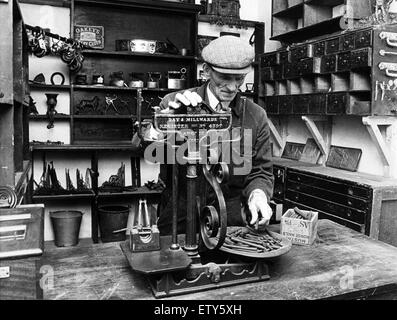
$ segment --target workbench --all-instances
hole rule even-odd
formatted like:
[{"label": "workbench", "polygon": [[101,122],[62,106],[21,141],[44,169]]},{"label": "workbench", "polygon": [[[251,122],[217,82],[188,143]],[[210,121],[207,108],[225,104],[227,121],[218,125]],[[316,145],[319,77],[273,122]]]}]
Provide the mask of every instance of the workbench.
[{"label": "workbench", "polygon": [[[362,234],[328,220],[319,220],[317,239],[313,245],[307,247],[294,245],[288,253],[269,262],[270,280],[174,297],[170,299],[203,300],[227,299],[232,300],[258,300],[347,299],[397,299],[397,247],[369,238]],[[148,284],[143,276],[133,272],[120,248],[120,242],[101,244],[87,244],[81,243],[75,247],[64,248],[48,247],[43,256],[43,265],[52,266],[54,273],[53,287],[44,288],[44,299],[100,300],[105,299],[145,300],[154,298]]]}]

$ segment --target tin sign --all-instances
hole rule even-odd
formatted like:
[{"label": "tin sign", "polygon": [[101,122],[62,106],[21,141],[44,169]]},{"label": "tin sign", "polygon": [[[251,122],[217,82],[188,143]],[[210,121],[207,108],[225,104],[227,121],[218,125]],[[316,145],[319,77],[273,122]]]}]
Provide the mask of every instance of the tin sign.
[{"label": "tin sign", "polygon": [[74,28],[74,36],[75,40],[79,41],[92,49],[104,49],[104,27],[102,26],[91,26],[79,25],[75,25]]}]

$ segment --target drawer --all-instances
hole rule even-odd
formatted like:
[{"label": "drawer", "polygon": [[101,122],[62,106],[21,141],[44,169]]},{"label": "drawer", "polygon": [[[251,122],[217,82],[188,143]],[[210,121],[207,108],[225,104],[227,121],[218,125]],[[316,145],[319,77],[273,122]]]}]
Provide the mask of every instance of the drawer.
[{"label": "drawer", "polygon": [[322,188],[318,188],[311,185],[307,185],[300,182],[293,181],[292,179],[288,179],[288,189],[301,193],[307,194],[312,196],[318,198],[330,201],[347,207],[365,212],[369,212],[370,208],[370,204],[368,200],[369,199],[365,200],[361,198],[357,198],[342,194],[333,192]]},{"label": "drawer", "polygon": [[367,47],[371,47],[372,45],[372,34],[373,34],[372,30],[363,30],[365,31],[360,31],[355,33],[355,48],[357,49]]},{"label": "drawer", "polygon": [[307,44],[292,48],[290,51],[290,61],[293,63],[298,62],[303,59],[313,57],[313,48],[311,44]]},{"label": "drawer", "polygon": [[370,48],[366,48],[364,49],[356,50],[351,52],[351,67],[352,69],[357,68],[361,68],[370,67],[372,64],[372,49]]},{"label": "drawer", "polygon": [[262,81],[268,81],[273,80],[273,75],[272,68],[270,67],[264,67],[266,68],[262,68]]},{"label": "drawer", "polygon": [[317,198],[313,196],[290,190],[287,185],[286,195],[286,199],[290,200],[295,202],[304,204],[313,208],[330,214],[353,222],[359,224],[365,224],[366,218],[366,213],[358,210],[339,205],[339,204],[323,199]]},{"label": "drawer", "polygon": [[309,106],[309,96],[305,95],[295,95],[297,96],[293,96],[293,114],[308,114]]},{"label": "drawer", "polygon": [[313,94],[309,96],[309,100],[308,113],[311,114],[322,115],[326,114],[326,104],[327,98],[326,94]]},{"label": "drawer", "polygon": [[355,48],[355,33],[352,32],[344,35],[340,37],[340,49],[341,51],[354,50]]},{"label": "drawer", "polygon": [[283,78],[283,67],[281,64],[280,66],[276,66],[272,67],[273,80],[282,80]]},{"label": "drawer", "polygon": [[265,100],[265,109],[268,114],[277,114],[279,113],[279,109],[278,96],[267,96]]},{"label": "drawer", "polygon": [[261,58],[261,61],[262,67],[269,67],[274,66],[278,64],[278,52],[274,52],[272,53],[263,55]]},{"label": "drawer", "polygon": [[348,181],[344,181],[337,179],[333,179],[317,175],[303,173],[292,170],[287,170],[287,181],[292,180],[318,188],[345,195],[362,198],[368,202],[370,202],[372,195],[371,189],[362,187],[360,186],[354,185]]},{"label": "drawer", "polygon": [[331,73],[336,72],[337,58],[338,57],[334,54],[330,55],[326,55],[321,58],[321,73]]},{"label": "drawer", "polygon": [[289,51],[280,51],[279,54],[279,62],[280,64],[284,64],[289,62]]},{"label": "drawer", "polygon": [[325,41],[319,41],[321,42],[316,42],[313,46],[313,56],[316,57],[321,57],[325,55]]},{"label": "drawer", "polygon": [[339,52],[339,37],[331,39],[330,39],[326,41],[325,46],[325,53],[326,55],[335,53]]},{"label": "drawer", "polygon": [[299,75],[317,74],[320,73],[321,61],[321,59],[319,58],[307,58],[309,59],[304,59],[300,62],[299,63],[298,69]]},{"label": "drawer", "polygon": [[279,96],[279,110],[280,114],[292,114],[293,112],[293,96]]},{"label": "drawer", "polygon": [[351,69],[351,52],[349,51],[350,52],[345,52],[338,54],[337,63],[337,71],[347,71]]},{"label": "drawer", "polygon": [[287,79],[295,78],[299,76],[299,64],[297,63],[288,63],[284,65],[284,78]]},{"label": "drawer", "polygon": [[331,115],[340,114],[338,115],[344,114],[346,113],[346,109],[348,101],[348,94],[346,93],[331,93],[327,95],[327,114]]},{"label": "drawer", "polygon": [[297,207],[304,210],[313,211],[317,211],[319,215],[319,219],[327,219],[335,222],[339,224],[344,226],[361,233],[366,233],[364,234],[369,235],[369,227],[367,231],[364,224],[358,224],[348,220],[343,219],[339,217],[323,212],[319,210],[303,204],[292,201],[287,200],[285,201],[284,202],[284,206],[283,211]]},{"label": "drawer", "polygon": [[277,167],[279,166],[274,165],[273,167],[274,181],[274,187],[273,198],[282,201],[284,200],[285,188],[285,176],[286,172],[285,168]]}]

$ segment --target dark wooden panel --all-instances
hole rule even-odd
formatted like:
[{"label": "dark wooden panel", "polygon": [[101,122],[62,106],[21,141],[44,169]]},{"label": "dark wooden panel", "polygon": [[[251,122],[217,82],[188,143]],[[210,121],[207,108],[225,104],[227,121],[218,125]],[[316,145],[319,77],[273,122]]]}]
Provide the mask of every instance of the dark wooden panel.
[{"label": "dark wooden panel", "polygon": [[331,38],[333,39],[326,40],[325,47],[325,54],[331,54],[339,52],[339,38],[337,37],[335,38]]},{"label": "dark wooden panel", "polygon": [[309,96],[309,104],[308,113],[312,115],[324,115],[326,112],[327,94],[323,94],[319,93],[321,94],[313,94]]},{"label": "dark wooden panel", "polygon": [[273,165],[274,183],[274,187],[273,198],[277,200],[282,201],[284,200],[285,190],[286,173],[286,169],[278,166],[277,165]]},{"label": "dark wooden panel", "polygon": [[74,143],[78,144],[85,143],[97,143],[99,144],[119,142],[130,142],[133,134],[133,121],[130,119],[75,119],[74,123],[73,138]]},{"label": "dark wooden panel", "polygon": [[366,199],[370,198],[372,195],[372,190],[358,185],[352,182],[345,180],[326,178],[322,176],[317,176],[304,174],[293,170],[288,170],[287,178],[292,180],[319,188],[325,189],[330,191],[355,197],[360,197]]},{"label": "dark wooden panel", "polygon": [[293,112],[293,97],[291,96],[280,96],[279,99],[279,110],[280,114],[292,114]]},{"label": "dark wooden panel", "polygon": [[307,95],[296,95],[298,96],[293,96],[293,113],[296,114],[306,114],[308,113],[309,105],[309,96]]},{"label": "dark wooden panel", "polygon": [[330,54],[332,55],[326,55],[321,58],[321,73],[331,73],[336,71],[337,61],[337,56],[334,54]]},{"label": "dark wooden panel", "polygon": [[330,152],[326,164],[327,166],[339,169],[342,169],[355,172],[357,169],[362,153],[361,149],[332,146],[331,147]]},{"label": "dark wooden panel", "polygon": [[5,267],[9,267],[10,271],[10,277],[2,279],[0,279],[0,300],[28,300],[43,299],[43,291],[40,286],[40,272],[41,262],[39,258],[27,258],[25,259],[12,259],[0,260],[0,268]]},{"label": "dark wooden panel", "polygon": [[354,50],[355,48],[355,33],[347,33],[349,34],[342,35],[340,38],[340,49],[341,51]]},{"label": "dark wooden panel", "polygon": [[370,48],[366,48],[364,49],[356,50],[351,52],[351,60],[350,58],[351,64],[351,69],[362,68],[366,68],[371,66],[372,64],[372,49]]},{"label": "dark wooden panel", "polygon": [[295,202],[302,203],[306,205],[316,209],[339,217],[359,224],[365,224],[365,218],[366,220],[365,212],[339,205],[330,201],[314,197],[313,195],[309,195],[299,192],[294,191],[289,189],[289,185],[287,183],[286,199],[291,200]]},{"label": "dark wooden panel", "polygon": [[364,31],[359,31],[355,33],[355,46],[357,49],[366,47],[370,47],[372,44],[372,37],[373,33],[372,30],[362,30]]},{"label": "dark wooden panel", "polygon": [[265,110],[270,114],[278,114],[279,112],[278,97],[276,96],[267,96],[265,100]]},{"label": "dark wooden panel", "polygon": [[348,101],[348,94],[344,93],[332,93],[327,95],[327,114],[332,115],[341,114],[339,115],[345,114]]},{"label": "dark wooden panel", "polygon": [[349,51],[347,52],[345,52],[338,54],[337,63],[337,71],[347,71],[351,69],[351,52]]},{"label": "dark wooden panel", "polygon": [[313,56],[316,57],[320,57],[324,55],[325,55],[325,41],[318,41],[320,42],[316,42],[313,47]]}]

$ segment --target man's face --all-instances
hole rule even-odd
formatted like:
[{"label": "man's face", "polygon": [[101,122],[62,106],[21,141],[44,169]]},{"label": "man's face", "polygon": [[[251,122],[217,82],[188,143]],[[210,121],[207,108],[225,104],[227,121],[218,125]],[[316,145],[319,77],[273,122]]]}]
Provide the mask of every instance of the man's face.
[{"label": "man's face", "polygon": [[244,74],[228,74],[220,73],[216,71],[211,68],[208,68],[207,73],[210,80],[209,84],[212,91],[219,101],[224,102],[231,102],[235,97],[238,92],[240,87],[244,82],[246,75]]}]

